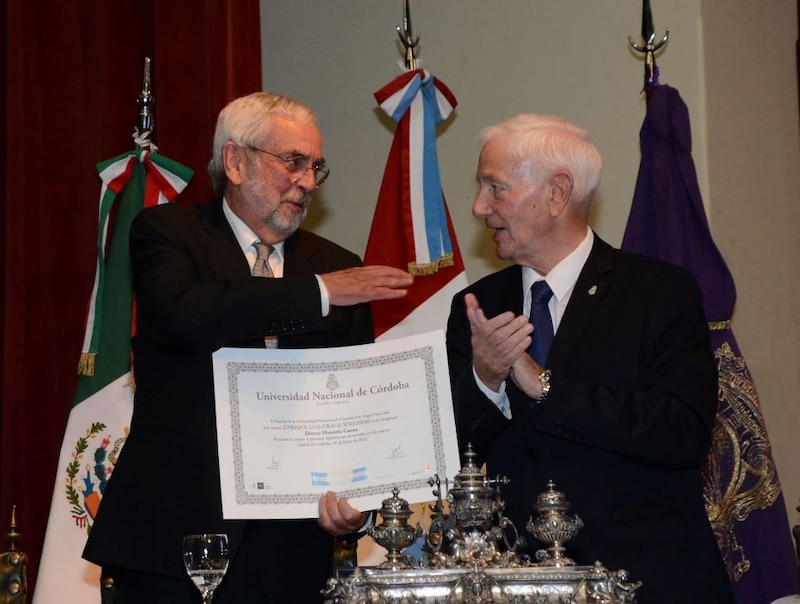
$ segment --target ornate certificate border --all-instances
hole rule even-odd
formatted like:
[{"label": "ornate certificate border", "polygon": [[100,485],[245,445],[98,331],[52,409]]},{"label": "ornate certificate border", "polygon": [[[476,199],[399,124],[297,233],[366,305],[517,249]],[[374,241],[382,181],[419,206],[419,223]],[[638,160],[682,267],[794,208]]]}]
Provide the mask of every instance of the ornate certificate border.
[{"label": "ornate certificate border", "polygon": [[[242,353],[242,360],[225,360],[226,383],[218,386],[226,389],[229,407],[230,446],[232,450],[234,497],[237,506],[290,506],[298,504],[302,506],[316,505],[322,491],[310,489],[301,492],[279,493],[257,490],[246,480],[243,430],[242,393],[240,379],[251,373],[266,377],[265,381],[279,380],[281,375],[298,374],[313,374],[316,380],[320,374],[333,374],[362,369],[387,368],[386,376],[399,377],[392,374],[391,366],[411,360],[419,363],[404,364],[404,369],[412,368],[418,394],[423,384],[427,395],[427,402],[418,406],[414,410],[425,409],[427,417],[421,416],[413,440],[427,439],[432,443],[435,466],[429,474],[400,481],[379,479],[370,485],[331,489],[351,500],[356,498],[386,496],[394,486],[404,492],[424,489],[429,495],[431,478],[435,473],[444,478],[457,471],[458,456],[454,426],[443,426],[443,421],[452,421],[452,400],[443,400],[443,394],[449,393],[449,381],[442,385],[437,381],[448,375],[446,368],[437,372],[434,346],[428,344],[387,353],[364,356],[358,358],[324,361],[298,362],[246,360],[259,354],[254,352]],[[396,399],[399,409],[403,409],[402,392]]]}]

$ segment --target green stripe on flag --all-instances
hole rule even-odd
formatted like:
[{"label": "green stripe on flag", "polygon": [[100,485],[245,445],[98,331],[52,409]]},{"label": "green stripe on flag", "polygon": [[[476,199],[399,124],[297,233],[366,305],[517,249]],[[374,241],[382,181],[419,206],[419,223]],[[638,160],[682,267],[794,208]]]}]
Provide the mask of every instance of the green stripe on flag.
[{"label": "green stripe on flag", "polygon": [[136,161],[131,179],[118,195],[109,228],[109,241],[105,267],[105,281],[101,301],[102,325],[97,354],[94,361],[94,376],[79,376],[73,407],[116,379],[131,370],[130,345],[133,305],[133,290],[129,248],[129,236],[131,223],[143,206],[144,186],[146,173],[144,165]]}]

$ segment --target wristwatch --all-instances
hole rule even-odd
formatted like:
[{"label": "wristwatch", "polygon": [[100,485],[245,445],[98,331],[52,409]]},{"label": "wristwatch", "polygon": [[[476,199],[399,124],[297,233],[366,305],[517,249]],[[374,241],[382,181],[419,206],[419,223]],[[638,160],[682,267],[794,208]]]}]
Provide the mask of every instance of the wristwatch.
[{"label": "wristwatch", "polygon": [[541,404],[545,402],[549,394],[551,386],[551,375],[552,373],[550,369],[543,369],[538,377],[541,387],[541,395],[537,402]]}]

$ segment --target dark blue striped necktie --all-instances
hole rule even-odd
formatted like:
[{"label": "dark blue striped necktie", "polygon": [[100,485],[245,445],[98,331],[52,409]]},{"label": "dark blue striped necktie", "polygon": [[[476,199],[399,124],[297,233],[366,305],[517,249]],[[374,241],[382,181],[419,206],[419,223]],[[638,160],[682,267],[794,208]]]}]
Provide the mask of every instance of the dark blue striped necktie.
[{"label": "dark blue striped necktie", "polygon": [[551,343],[554,337],[553,324],[548,305],[553,293],[545,280],[535,281],[531,288],[531,297],[532,301],[529,319],[534,327],[531,345],[528,349],[528,353],[540,366],[545,367]]}]

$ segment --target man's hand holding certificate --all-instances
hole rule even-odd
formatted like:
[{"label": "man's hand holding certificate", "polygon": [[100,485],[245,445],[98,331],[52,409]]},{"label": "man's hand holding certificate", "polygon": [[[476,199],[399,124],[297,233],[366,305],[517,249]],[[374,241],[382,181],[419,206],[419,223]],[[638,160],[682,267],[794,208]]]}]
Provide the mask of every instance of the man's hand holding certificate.
[{"label": "man's hand holding certificate", "polygon": [[436,473],[443,480],[458,472],[459,461],[443,331],[386,342],[345,348],[293,350],[287,349],[222,349],[213,355],[223,513],[227,519],[316,517],[319,497],[327,491],[334,491],[360,509],[377,508],[396,486],[410,503],[430,500],[432,489],[428,482]]}]

